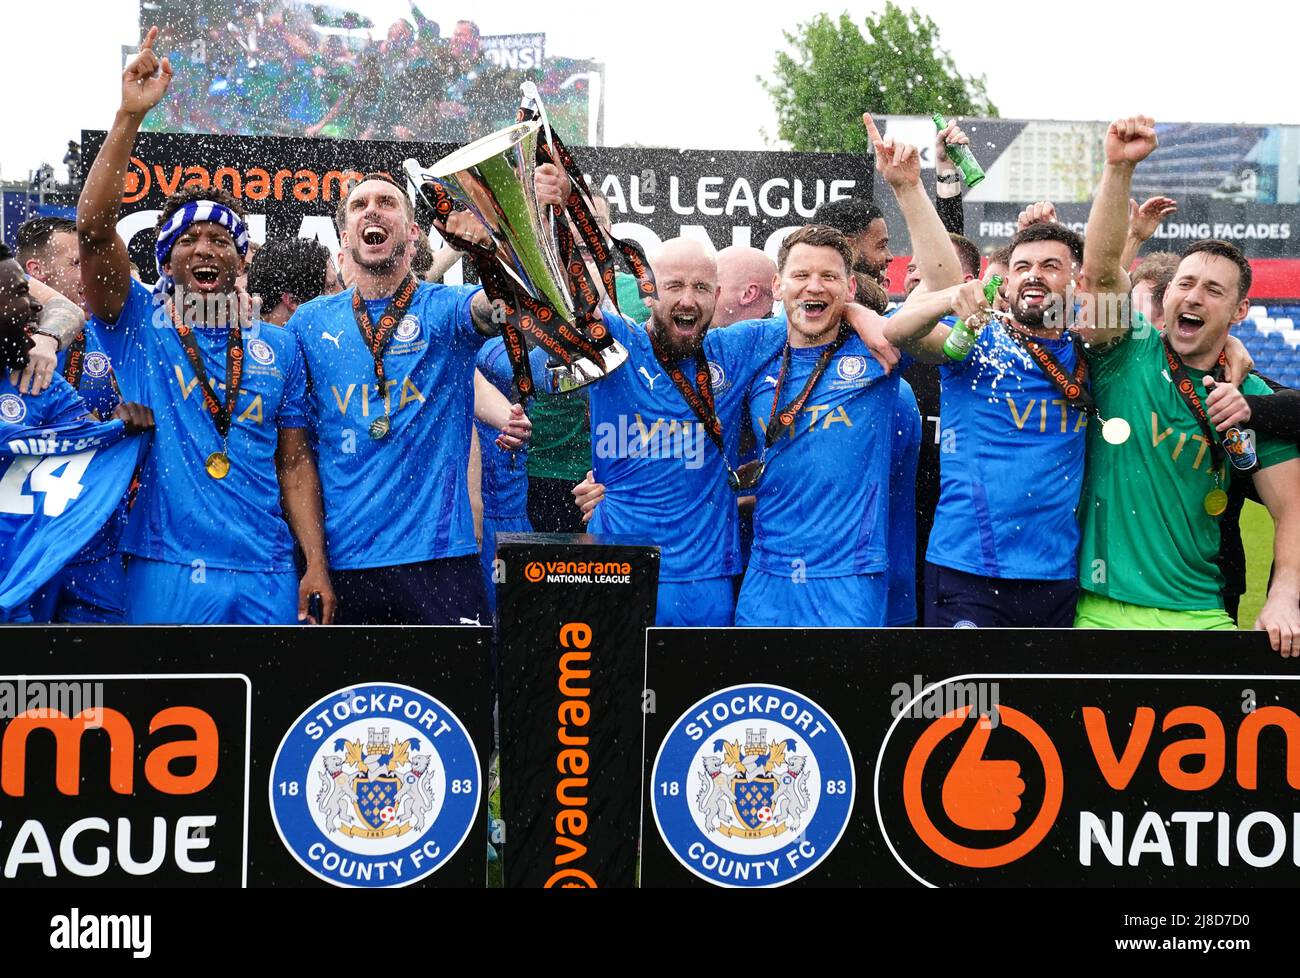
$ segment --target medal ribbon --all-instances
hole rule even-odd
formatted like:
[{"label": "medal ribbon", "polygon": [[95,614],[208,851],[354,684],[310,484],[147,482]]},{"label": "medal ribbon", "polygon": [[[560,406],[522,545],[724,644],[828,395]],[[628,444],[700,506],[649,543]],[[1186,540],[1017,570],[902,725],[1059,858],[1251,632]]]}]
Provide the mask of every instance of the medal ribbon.
[{"label": "medal ribbon", "polygon": [[77,335],[68,351],[63,372],[65,380],[75,389],[79,389],[80,382],[82,375],[86,350],[86,338],[84,330]]},{"label": "medal ribbon", "polygon": [[696,375],[694,386],[682,370],[681,361],[673,361],[667,350],[661,347],[648,323],[646,328],[657,362],[670,378],[716,447],[727,469],[729,481],[736,488],[741,480],[730,464],[725,451],[721,422],[717,415],[711,381],[709,366],[702,347],[695,351],[694,362]]},{"label": "medal ribbon", "polygon": [[[1190,409],[1210,447],[1213,469],[1217,486],[1224,461],[1224,450],[1216,435],[1202,401],[1190,376],[1181,358],[1170,345],[1166,337],[1162,341],[1170,376],[1179,394]],[[1221,350],[1219,361],[1220,366],[1227,361]]]},{"label": "medal ribbon", "polygon": [[218,399],[213,387],[208,378],[198,344],[189,325],[176,323],[176,330],[196,377],[205,406],[224,444],[229,433],[236,408],[243,368],[243,357],[242,334],[238,325],[229,326],[226,360],[226,386],[224,403]]},{"label": "medal ribbon", "polygon": [[359,290],[353,289],[352,308],[358,329],[373,358],[375,375],[380,398],[384,400],[386,393],[386,376],[384,364],[384,350],[391,336],[409,309],[417,288],[416,279],[408,273],[389,302],[381,316],[377,327],[373,324]]},{"label": "medal ribbon", "polygon": [[1069,334],[1076,357],[1076,366],[1072,376],[1055,355],[1030,336],[1024,334],[1009,322],[1006,326],[1008,335],[1027,352],[1070,405],[1086,414],[1099,417],[1095,401],[1087,387],[1088,367],[1078,335]]},{"label": "medal ribbon", "polygon": [[[87,341],[84,330],[76,338],[68,351],[63,372],[64,377],[73,388],[79,390],[84,368]],[[115,373],[110,363],[108,371],[108,378],[111,386],[119,402],[123,400]]]},{"label": "medal ribbon", "polygon": [[791,346],[787,340],[773,398],[772,408],[767,425],[764,443],[764,454],[787,429],[793,425],[816,384],[824,374],[831,360],[853,333],[845,321],[841,321],[838,333],[834,340],[823,349],[804,387],[792,402],[783,409],[778,410],[781,396],[792,359]]}]

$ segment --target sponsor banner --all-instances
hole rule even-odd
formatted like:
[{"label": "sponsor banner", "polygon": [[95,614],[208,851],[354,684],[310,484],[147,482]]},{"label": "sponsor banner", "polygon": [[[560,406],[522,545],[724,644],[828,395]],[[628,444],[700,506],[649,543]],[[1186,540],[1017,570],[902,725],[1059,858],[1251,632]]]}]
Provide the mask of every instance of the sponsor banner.
[{"label": "sponsor banner", "polygon": [[[652,249],[665,239],[682,235],[706,239],[719,249],[733,244],[752,245],[775,257],[783,237],[812,219],[822,202],[847,197],[874,198],[887,219],[893,252],[904,256],[912,250],[905,223],[890,192],[875,195],[871,160],[851,155],[766,152],[722,152],[582,147],[575,151],[580,166],[610,202],[616,232]],[[411,155],[428,164],[456,148],[456,144],[154,133],[139,134],[126,176],[119,232],[146,278],[154,276],[153,229],[165,196],[185,186],[222,187],[241,200],[250,213],[250,233],[255,241],[288,236],[315,237],[336,253],[339,246],[333,215],[349,181],[374,170],[402,176],[401,163]],[[1141,251],[1180,250],[1192,240],[1208,236],[1229,239],[1255,261],[1259,280],[1253,296],[1258,299],[1300,298],[1296,237],[1300,232],[1300,204],[1234,200],[1191,194],[1179,196],[1179,212],[1160,226]],[[967,195],[964,207],[966,233],[986,254],[1008,242],[1022,206],[1045,195],[983,200],[986,183]],[[1056,200],[1061,221],[1081,232],[1086,223],[1095,176],[1089,176],[1083,192]],[[104,133],[87,131],[81,139],[89,161],[99,149]],[[894,289],[902,288],[906,258],[897,259],[889,272]],[[994,121],[978,142],[994,142],[1001,128],[1025,125]],[[464,281],[460,263],[447,274],[448,284]],[[435,248],[442,244],[436,232],[430,233]]]},{"label": "sponsor banner", "polygon": [[0,678],[0,886],[484,886],[486,870],[487,759],[491,741],[490,631],[484,628],[328,629],[285,628],[83,629],[33,627],[8,630],[9,648],[20,660],[48,663],[50,675]]},{"label": "sponsor banner", "polygon": [[645,718],[643,885],[851,885],[1142,887],[1158,886],[1295,887],[1300,875],[1300,665],[1272,654],[1260,633],[1070,633],[1066,650],[1025,633],[651,629],[647,642],[647,689],[655,694],[657,710]]},{"label": "sponsor banner", "polygon": [[507,834],[504,861],[508,887],[603,887],[636,885],[639,797],[629,787],[638,784],[642,729],[643,691],[644,629],[654,621],[659,549],[610,538],[548,534],[500,534],[497,539],[502,805]]},{"label": "sponsor banner", "polygon": [[[611,203],[615,234],[635,239],[649,250],[665,239],[683,235],[710,240],[718,249],[733,244],[753,245],[775,256],[785,235],[811,220],[818,206],[827,200],[872,194],[870,161],[847,154],[744,153],[583,147],[574,151],[580,166]],[[119,231],[144,275],[153,278],[153,229],[164,198],[182,187],[221,187],[240,199],[250,213],[249,232],[255,241],[288,236],[315,237],[336,252],[339,246],[333,216],[350,180],[374,170],[402,177],[402,162],[412,155],[428,165],[458,147],[450,143],[415,143],[159,133],[138,135],[125,180]],[[104,139],[103,131],[82,133],[86,159],[93,159]],[[458,267],[446,281],[461,281]]]},{"label": "sponsor banner", "polygon": [[213,673],[205,675],[113,675],[98,673],[0,677],[0,887],[244,886],[248,851],[249,727],[252,686],[247,675]]}]

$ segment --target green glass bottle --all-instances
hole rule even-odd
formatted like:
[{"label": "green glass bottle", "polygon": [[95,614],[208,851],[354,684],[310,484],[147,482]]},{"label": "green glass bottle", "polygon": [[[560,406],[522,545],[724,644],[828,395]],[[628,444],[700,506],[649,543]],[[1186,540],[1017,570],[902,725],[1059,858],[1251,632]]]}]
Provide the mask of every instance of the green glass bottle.
[{"label": "green glass bottle", "polygon": [[[968,146],[964,144],[957,144],[945,146],[947,155],[962,174],[965,183],[968,189],[973,188],[985,179],[985,173]],[[931,116],[939,132],[949,125],[941,113],[936,112]]]},{"label": "green glass bottle", "polygon": [[[962,361],[969,355],[980,330],[985,325],[973,316],[964,321],[959,321],[951,330],[943,345],[943,352],[951,361]],[[1003,276],[993,275],[985,285],[983,290],[987,302],[992,305],[996,298],[1003,280]]]}]

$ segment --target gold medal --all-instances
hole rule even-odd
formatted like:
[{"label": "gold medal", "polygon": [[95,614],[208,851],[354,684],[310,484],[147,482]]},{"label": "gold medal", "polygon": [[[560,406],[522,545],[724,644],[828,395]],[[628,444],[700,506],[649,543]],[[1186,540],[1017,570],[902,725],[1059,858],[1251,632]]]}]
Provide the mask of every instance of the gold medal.
[{"label": "gold medal", "polygon": [[369,427],[369,436],[375,440],[380,440],[387,436],[391,429],[391,425],[390,418],[386,415],[376,419]]},{"label": "gold medal", "polygon": [[215,480],[222,480],[228,475],[230,468],[230,460],[224,451],[210,453],[205,462],[205,468],[208,475]]},{"label": "gold medal", "polygon": [[1220,488],[1216,488],[1207,493],[1204,499],[1204,507],[1207,514],[1216,517],[1222,514],[1226,510],[1228,503],[1228,494]]}]

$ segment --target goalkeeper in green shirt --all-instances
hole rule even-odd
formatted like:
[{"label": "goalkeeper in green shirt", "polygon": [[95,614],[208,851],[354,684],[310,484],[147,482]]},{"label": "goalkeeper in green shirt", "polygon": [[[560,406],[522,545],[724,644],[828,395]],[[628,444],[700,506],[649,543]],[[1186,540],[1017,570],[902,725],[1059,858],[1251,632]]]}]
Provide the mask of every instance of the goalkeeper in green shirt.
[{"label": "goalkeeper in green shirt", "polygon": [[1076,627],[1234,629],[1221,601],[1222,578],[1214,560],[1219,548],[1219,524],[1229,479],[1250,477],[1275,522],[1275,571],[1266,602],[1254,627],[1267,631],[1274,650],[1285,656],[1300,655],[1300,458],[1294,444],[1248,432],[1246,445],[1223,446],[1223,432],[1249,414],[1243,395],[1270,393],[1261,379],[1249,374],[1239,387],[1223,379],[1224,350],[1231,324],[1246,318],[1252,268],[1236,247],[1223,241],[1202,240],[1187,246],[1165,295],[1165,332],[1161,334],[1139,317],[1128,327],[1129,277],[1119,261],[1126,231],[1129,190],[1134,167],[1156,147],[1154,122],[1140,117],[1113,122],[1105,136],[1106,165],[1087,231],[1082,280],[1092,298],[1119,297],[1123,302],[1093,302],[1090,343],[1091,389],[1101,419],[1122,419],[1132,434],[1124,441],[1098,424],[1089,424],[1088,465],[1081,505],[1080,587]]}]

